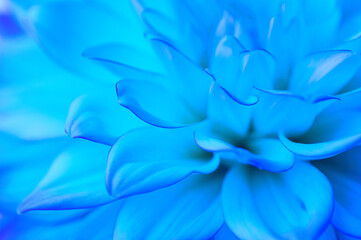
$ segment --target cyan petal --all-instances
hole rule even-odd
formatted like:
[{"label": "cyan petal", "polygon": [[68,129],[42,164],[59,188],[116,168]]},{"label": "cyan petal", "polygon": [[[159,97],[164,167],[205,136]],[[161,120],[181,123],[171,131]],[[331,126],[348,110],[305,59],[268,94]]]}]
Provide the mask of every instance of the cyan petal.
[{"label": "cyan petal", "polygon": [[[226,11],[224,11],[220,20],[219,21],[215,31],[216,38],[219,42],[224,36],[232,36],[236,38],[237,39],[239,39],[242,33],[243,35],[241,22],[239,20],[233,13]],[[242,42],[240,39],[240,44],[242,44]],[[245,50],[246,48],[242,49]]]},{"label": "cyan petal", "polygon": [[274,81],[275,88],[280,89],[287,89],[288,87],[289,76],[294,61],[304,54],[306,45],[306,41],[300,37],[304,36],[300,22],[300,1],[284,1],[283,3],[279,3],[278,8],[274,14],[267,20],[264,22],[269,23],[265,26],[262,25],[263,31],[259,30],[257,33],[261,39],[259,40],[262,44],[263,48],[267,49],[277,59],[276,68],[276,75]]},{"label": "cyan petal", "polygon": [[[13,136],[1,133],[0,136],[0,181],[1,186],[0,193],[0,211],[2,215],[6,214],[15,215],[16,209],[23,199],[31,192],[46,173],[54,158],[61,152],[63,148],[67,147],[69,142],[67,138],[48,139],[39,141],[27,141],[19,139]],[[36,160],[36,164],[34,164],[34,160]]]},{"label": "cyan petal", "polygon": [[335,209],[332,220],[333,226],[340,231],[348,235],[361,238],[361,207],[359,203],[361,195],[361,184],[359,180],[361,175],[361,163],[359,160],[361,152],[361,147],[357,147],[329,159],[325,159],[321,161],[313,161],[314,165],[327,176],[333,186],[335,194]]},{"label": "cyan petal", "polygon": [[193,108],[189,106],[183,96],[178,94],[172,90],[166,88],[157,82],[147,81],[146,80],[124,79],[117,83],[116,87],[118,98],[118,103],[131,111],[139,118],[145,122],[155,126],[170,128],[182,127],[203,120],[203,118],[197,114]]},{"label": "cyan petal", "polygon": [[361,143],[361,131],[360,127],[361,115],[359,111],[338,111],[338,109],[334,109],[331,104],[330,108],[327,109],[318,116],[312,126],[305,135],[297,138],[297,142],[289,139],[282,133],[279,134],[280,139],[287,149],[299,156],[311,159],[321,159],[331,157],[343,152],[356,146]]},{"label": "cyan petal", "polygon": [[109,154],[108,161],[107,176],[106,180],[109,193],[117,197],[123,197],[136,194],[148,192],[169,186],[183,179],[193,173],[198,173],[207,174],[216,170],[219,164],[219,158],[201,150],[195,143],[193,138],[192,129],[185,128],[169,130],[150,127],[132,131],[122,136],[112,148]]},{"label": "cyan petal", "polygon": [[357,54],[360,54],[361,52],[361,36],[354,38],[352,40],[344,42],[344,43],[334,48],[334,50],[348,50],[353,52]]},{"label": "cyan petal", "polygon": [[[114,228],[114,223],[116,220],[122,201],[99,207],[86,210],[47,211],[33,211],[19,216],[2,231],[0,231],[1,239],[8,240],[17,240],[32,239],[43,240],[52,239],[56,240],[69,239],[92,239],[97,240],[112,239]],[[63,215],[71,216],[73,213],[73,218],[64,219],[60,220]],[[58,221],[48,220],[53,218],[58,218]],[[99,228],[93,227],[95,226],[102,226]]]},{"label": "cyan petal", "polygon": [[234,160],[245,164],[249,164],[272,172],[280,172],[288,170],[294,165],[294,155],[286,149],[278,139],[269,139],[265,138],[260,140],[250,140],[246,142],[244,147],[237,147],[213,135],[213,133],[200,131],[195,131],[195,137],[196,143],[204,150],[215,153],[220,153],[223,158]]},{"label": "cyan petal", "polygon": [[154,240],[169,239],[209,239],[216,233],[223,223],[222,209],[219,195],[223,173],[214,173],[210,175],[193,175],[182,181],[170,187],[149,193],[127,198],[119,214],[115,229],[114,240],[130,239],[150,239]]},{"label": "cyan petal", "polygon": [[300,23],[304,22],[303,31],[300,35],[301,39],[300,46],[305,45],[306,47],[305,55],[319,51],[323,51],[328,50],[332,47],[335,42],[335,40],[339,34],[339,25],[342,18],[340,10],[338,6],[340,1],[334,0],[329,1],[327,0],[318,1],[317,3],[311,0],[307,0],[305,1],[301,1],[303,21]]},{"label": "cyan petal", "polygon": [[[167,16],[157,10],[148,8],[144,9],[141,15],[144,22],[149,29],[149,30],[168,42],[171,43],[179,49],[193,60],[197,62],[201,63],[204,52],[206,48],[204,39],[202,35],[191,22],[189,22],[190,19],[186,17],[181,20],[177,19],[173,16]],[[182,5],[177,3],[173,5]],[[177,14],[181,11],[178,9]]]},{"label": "cyan petal", "polygon": [[[215,51],[215,55],[211,63],[210,70],[218,83],[232,95],[241,100],[245,101],[252,96],[253,86],[270,89],[273,88],[273,84],[275,65],[275,61],[269,53],[263,50],[245,51],[238,41],[232,36],[228,35],[221,39]],[[262,68],[262,71],[256,70]]]},{"label": "cyan petal", "polygon": [[110,14],[107,8],[94,2],[66,1],[56,1],[45,3],[30,10],[27,20],[28,29],[40,42],[43,47],[50,56],[60,64],[76,73],[82,74],[89,77],[103,80],[116,81],[116,77],[82,56],[82,52],[89,47],[111,42],[133,43],[135,45],[144,43],[141,33],[137,27],[138,23],[133,19],[126,18],[125,15]]},{"label": "cyan petal", "polygon": [[208,105],[207,118],[210,123],[214,129],[222,129],[222,133],[226,135],[237,136],[242,136],[246,134],[249,129],[250,121],[251,121],[252,107],[242,105],[236,102],[227,95],[220,87],[218,83],[214,82],[211,87],[209,97]]},{"label": "cyan petal", "polygon": [[348,42],[358,38],[361,36],[361,26],[360,28],[361,20],[361,15],[360,13],[348,18],[347,18],[343,21],[341,26],[340,27],[340,41],[344,42]]},{"label": "cyan petal", "polygon": [[46,175],[36,188],[21,204],[17,211],[21,213],[31,210],[41,210],[80,209],[93,207],[108,203],[115,200],[107,194],[104,182],[104,172],[106,165],[106,158],[110,147],[100,144],[96,144],[80,139],[74,140],[70,147],[61,153],[54,162]]},{"label": "cyan petal", "polygon": [[[44,156],[44,160],[50,156],[55,157],[63,148],[68,146],[69,142],[68,138],[66,136],[58,138],[45,139],[32,141],[20,139],[15,136],[0,132],[0,157],[1,155],[0,167],[5,167],[17,164],[25,164],[28,160],[29,156],[34,159],[40,158],[40,156]],[[49,163],[53,160],[47,160]],[[21,151],[18,150],[21,149]],[[41,162],[41,160],[38,161]]]},{"label": "cyan petal", "polygon": [[65,123],[66,117],[70,104],[74,98],[92,89],[96,86],[101,87],[102,85],[86,81],[64,71],[55,64],[36,46],[34,42],[28,39],[18,39],[17,41],[2,43],[0,47],[0,78],[2,82],[0,88],[0,98],[2,99],[0,103],[0,130],[17,136],[23,139],[32,140],[36,140],[64,136],[64,132],[63,127]]},{"label": "cyan petal", "polygon": [[289,90],[297,94],[301,94],[307,98],[313,98],[318,96],[335,94],[345,86],[351,79],[361,65],[361,56],[355,54],[349,51],[328,51],[326,52],[317,53],[308,57],[296,64],[296,65],[291,76]]},{"label": "cyan petal", "polygon": [[154,47],[161,58],[167,71],[167,78],[163,79],[163,83],[167,88],[172,89],[182,96],[189,107],[197,114],[201,116],[205,116],[208,97],[210,87],[213,81],[213,77],[207,72],[197,63],[194,62],[172,45],[160,39],[151,37],[150,41],[151,41]]},{"label": "cyan petal", "polygon": [[154,55],[154,53],[138,48],[133,47],[129,45],[115,44],[107,44],[93,47],[87,49],[83,52],[83,56],[96,61],[118,76],[122,78],[139,79],[145,79],[153,77],[164,74],[164,68],[159,61]]},{"label": "cyan petal", "polygon": [[222,15],[220,15],[216,27],[214,31],[215,36],[213,40],[215,45],[211,50],[209,54],[212,56],[216,47],[221,39],[227,35],[232,36],[237,39],[240,45],[246,50],[253,50],[257,49],[258,42],[254,40],[257,35],[257,29],[255,28],[256,20],[255,18],[247,17],[243,18],[240,22],[240,16],[244,14],[247,15],[249,14],[245,12],[238,12],[239,9],[236,10],[234,7],[235,2],[229,1],[223,1],[224,9]]},{"label": "cyan petal", "polygon": [[229,228],[241,239],[314,239],[319,236],[328,224],[332,215],[333,207],[333,195],[332,188],[326,177],[315,168],[307,163],[297,163],[291,170],[284,173],[275,174],[260,170],[247,166],[241,166],[233,168],[227,175],[224,181],[222,191],[222,199],[225,221]]},{"label": "cyan petal", "polygon": [[311,103],[303,99],[301,96],[295,95],[287,91],[271,91],[259,90],[260,101],[254,106],[253,117],[255,131],[265,134],[274,134],[280,131],[284,131],[292,135],[298,135],[303,133],[310,128],[315,118],[320,111],[330,103]]},{"label": "cyan petal", "polygon": [[207,56],[209,48],[213,43],[209,40],[212,36],[214,25],[213,27],[214,22],[220,15],[221,10],[218,6],[217,0],[212,0],[205,3],[202,1],[174,1],[170,2],[164,1],[154,1],[150,2],[144,1],[139,1],[142,7],[141,14],[142,18],[149,30],[168,42],[175,46],[194,61],[206,68],[208,64],[208,60]]},{"label": "cyan petal", "polygon": [[147,125],[141,121],[128,110],[118,104],[113,88],[106,88],[104,89],[99,89],[97,93],[92,93],[81,96],[74,100],[70,107],[65,127],[65,131],[73,138],[84,138],[96,142],[111,145],[115,142],[117,138],[128,131],[140,127]]}]

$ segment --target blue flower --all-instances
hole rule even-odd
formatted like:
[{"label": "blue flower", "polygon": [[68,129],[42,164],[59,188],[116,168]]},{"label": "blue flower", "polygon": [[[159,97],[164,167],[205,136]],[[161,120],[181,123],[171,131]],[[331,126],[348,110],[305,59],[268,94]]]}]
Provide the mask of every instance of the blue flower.
[{"label": "blue flower", "polygon": [[121,2],[93,0],[27,1],[15,0],[7,4],[6,13],[1,13],[0,82],[0,131],[1,181],[4,186],[0,192],[0,239],[274,239],[349,239],[361,237],[360,178],[361,108],[361,5],[354,1],[267,0],[153,1],[138,0]]}]

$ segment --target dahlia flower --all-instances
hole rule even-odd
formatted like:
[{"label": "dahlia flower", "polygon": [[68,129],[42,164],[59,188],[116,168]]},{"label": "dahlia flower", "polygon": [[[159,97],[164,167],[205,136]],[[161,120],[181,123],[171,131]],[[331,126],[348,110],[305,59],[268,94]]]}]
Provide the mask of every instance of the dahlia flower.
[{"label": "dahlia flower", "polygon": [[123,1],[99,0],[58,0],[38,1],[12,0],[0,5],[0,163],[2,187],[0,191],[0,239],[7,239],[240,239],[348,239],[361,238],[361,111],[361,4],[355,0],[255,0],[194,0]]}]

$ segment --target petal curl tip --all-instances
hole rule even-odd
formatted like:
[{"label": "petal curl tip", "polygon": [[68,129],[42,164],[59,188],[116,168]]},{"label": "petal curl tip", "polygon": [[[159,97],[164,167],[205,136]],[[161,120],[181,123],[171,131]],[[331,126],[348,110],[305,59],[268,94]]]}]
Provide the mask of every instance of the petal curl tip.
[{"label": "petal curl tip", "polygon": [[291,140],[286,137],[284,133],[279,133],[279,138],[283,145],[290,151],[297,155],[311,159],[311,160],[316,159],[322,159],[331,157],[341,153],[361,144],[361,134],[358,134],[340,139],[327,141],[318,143],[298,143]]},{"label": "petal curl tip", "polygon": [[248,99],[242,100],[240,99],[233,94],[225,88],[221,86],[219,87],[233,100],[239,104],[246,106],[252,106],[258,103],[260,99],[257,95],[252,95],[247,98]]}]

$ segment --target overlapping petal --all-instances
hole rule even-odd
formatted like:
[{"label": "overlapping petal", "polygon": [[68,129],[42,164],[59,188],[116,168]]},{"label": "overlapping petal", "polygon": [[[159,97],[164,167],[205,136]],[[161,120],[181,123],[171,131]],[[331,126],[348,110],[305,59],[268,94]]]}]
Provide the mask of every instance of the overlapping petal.
[{"label": "overlapping petal", "polygon": [[249,130],[252,114],[252,107],[243,105],[235,101],[220,87],[218,83],[214,82],[211,87],[209,95],[207,110],[207,120],[211,126],[211,128],[215,130],[220,129],[219,134],[226,135],[229,137],[235,138],[244,136]]},{"label": "overlapping petal", "polygon": [[359,204],[359,200],[361,195],[361,185],[359,180],[360,176],[360,163],[359,159],[361,148],[357,147],[350,150],[329,159],[326,159],[322,161],[315,161],[314,165],[324,173],[328,178],[333,186],[335,193],[335,211],[333,215],[332,222],[333,226],[340,231],[348,235],[356,237],[361,237],[361,231],[359,227],[361,223],[361,209]]},{"label": "overlapping petal", "polygon": [[225,220],[229,228],[241,239],[314,239],[321,234],[323,229],[327,227],[333,211],[333,195],[332,188],[326,177],[315,168],[307,163],[298,163],[288,172],[277,174],[269,173],[250,167],[240,166],[233,169],[228,173],[224,181],[222,191],[222,198]]},{"label": "overlapping petal", "polygon": [[[267,52],[263,50],[247,51],[238,41],[234,36],[227,35],[221,39],[215,51],[215,55],[211,64],[210,70],[215,77],[217,82],[233,96],[242,102],[251,104],[257,103],[257,98],[252,95],[253,86],[269,89],[273,88],[273,83],[275,67],[275,62],[271,55]],[[262,68],[261,72],[256,70]]]},{"label": "overlapping petal", "polygon": [[114,44],[106,44],[92,47],[85,50],[82,55],[85,57],[98,62],[100,64],[121,78],[136,79],[142,79],[153,78],[164,74],[164,68],[151,50],[152,50],[150,46],[144,50],[140,48],[129,45],[112,43]]},{"label": "overlapping petal", "polygon": [[244,164],[248,164],[273,172],[280,172],[289,170],[295,164],[294,155],[286,149],[278,139],[266,138],[261,139],[249,140],[241,147],[236,147],[210,131],[199,130],[195,132],[195,139],[198,145],[203,149],[210,152],[221,154],[222,158],[226,159],[235,160],[240,163]]},{"label": "overlapping petal", "polygon": [[146,124],[138,119],[128,110],[117,104],[113,88],[109,89],[105,88],[106,89],[99,89],[97,93],[91,93],[81,96],[74,100],[71,105],[65,126],[65,130],[72,138],[84,138],[96,142],[111,145],[115,142],[117,138],[128,131],[136,128],[145,126]]},{"label": "overlapping petal", "polygon": [[[220,194],[221,186],[222,172],[216,172],[209,175],[193,175],[177,184],[170,187],[149,193],[127,198],[119,214],[114,233],[114,239],[118,240],[127,239],[210,239],[218,230],[223,224],[223,220]],[[138,224],[140,220],[143,224]]]},{"label": "overlapping petal", "polygon": [[[125,15],[118,15],[107,12],[109,9],[96,2],[68,1],[54,1],[34,7],[30,10],[27,20],[28,29],[37,39],[50,56],[63,66],[75,72],[91,78],[112,81],[116,80],[116,76],[110,74],[92,62],[82,56],[82,52],[88,47],[111,42],[128,42],[138,45],[142,43],[142,39],[140,29],[135,26],[140,23],[134,22],[134,19],[124,18]],[[123,6],[130,11],[132,11],[128,3],[124,2]]]},{"label": "overlapping petal", "polygon": [[[65,238],[72,239],[80,239],[84,238],[95,239],[111,239],[114,231],[114,223],[117,217],[121,202],[110,204],[84,211],[84,210],[51,211],[37,211],[23,215],[17,217],[12,224],[7,225],[7,227],[0,232],[1,239],[8,240],[14,240],[33,239],[44,240],[51,239],[60,240]],[[64,215],[74,216],[71,218],[54,221],[49,221],[49,219],[62,216]],[[96,228],[93,226],[101,226],[100,228]]]},{"label": "overlapping petal", "polygon": [[[0,70],[1,85],[0,94],[1,101],[0,106],[0,129],[21,138],[30,140],[55,137],[64,136],[63,128],[70,102],[77,96],[94,88],[94,84],[83,80],[69,73],[65,72],[55,64],[50,61],[33,41],[21,38],[13,42],[2,43],[0,50],[0,57],[1,61]],[[23,66],[19,72],[18,64]]]},{"label": "overlapping petal", "polygon": [[165,77],[159,76],[155,76],[145,79],[123,79],[117,83],[118,102],[122,105],[129,109],[144,121],[153,125],[161,127],[179,127],[200,121],[205,118],[209,89],[213,80],[211,76],[175,48],[168,43],[153,37],[151,41],[161,58],[167,73]]},{"label": "overlapping petal", "polygon": [[192,129],[185,128],[173,130],[148,127],[135,130],[121,137],[112,148],[109,154],[108,160],[107,177],[107,187],[110,194],[117,197],[124,197],[136,194],[148,192],[163,188],[176,183],[193,173],[198,173],[207,174],[216,170],[220,161],[218,156],[214,156],[200,149],[195,143],[193,138]]},{"label": "overlapping petal", "polygon": [[318,116],[312,126],[306,134],[300,138],[303,142],[292,141],[283,134],[280,134],[280,139],[287,149],[288,149],[297,155],[310,159],[321,159],[334,156],[361,144],[361,130],[359,124],[361,116],[359,111],[351,110],[340,112],[335,109],[331,106]]},{"label": "overlapping petal", "polygon": [[114,201],[114,198],[108,195],[105,186],[104,181],[106,162],[106,158],[110,147],[99,144],[90,143],[81,139],[79,140],[74,140],[71,146],[60,154],[53,163],[48,172],[36,188],[21,204],[18,209],[20,213],[32,210],[50,209],[50,210],[90,208]]},{"label": "overlapping petal", "polygon": [[298,64],[296,64],[290,79],[290,91],[301,94],[306,97],[325,96],[334,94],[349,82],[353,76],[360,67],[361,63],[361,56],[348,51],[328,51],[330,52],[325,52],[314,54],[306,58]]}]

